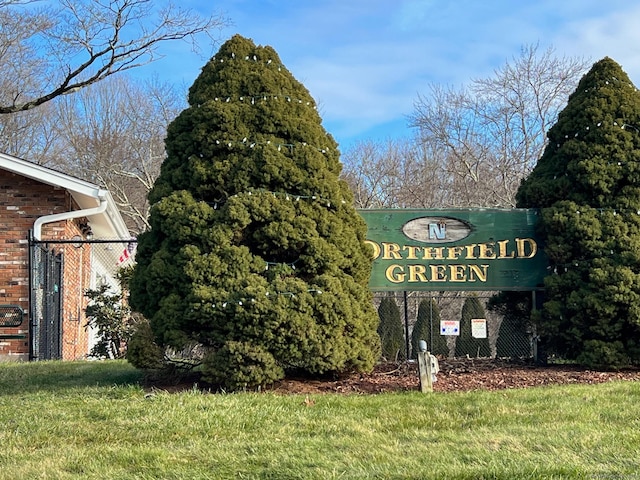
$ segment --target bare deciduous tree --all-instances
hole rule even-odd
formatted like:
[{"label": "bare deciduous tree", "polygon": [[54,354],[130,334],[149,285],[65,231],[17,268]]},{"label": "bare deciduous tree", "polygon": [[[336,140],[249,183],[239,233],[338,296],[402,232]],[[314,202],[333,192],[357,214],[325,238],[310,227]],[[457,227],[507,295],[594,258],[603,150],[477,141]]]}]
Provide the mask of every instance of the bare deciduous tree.
[{"label": "bare deciduous tree", "polygon": [[160,166],[165,157],[164,142],[167,126],[184,106],[185,100],[169,85],[156,80],[140,84],[126,77],[113,77],[71,96],[58,99],[55,103],[57,107],[56,116],[60,139],[67,146],[65,158],[58,158],[55,167],[105,187],[110,190],[132,232],[138,233],[148,228],[148,210],[147,195],[159,173]]},{"label": "bare deciduous tree", "polygon": [[579,58],[555,57],[552,48],[539,53],[537,45],[523,47],[520,56],[495,71],[493,77],[472,80],[468,88],[456,89],[434,85],[430,86],[429,93],[418,97],[411,119],[412,125],[418,129],[418,141],[432,152],[438,152],[442,169],[447,172],[449,184],[442,187],[455,188],[454,194],[461,206],[488,206],[511,207],[515,205],[515,193],[522,178],[526,177],[541,155],[546,143],[546,131],[554,122],[580,78],[589,66],[585,60]]},{"label": "bare deciduous tree", "polygon": [[386,208],[397,206],[397,196],[403,185],[400,173],[403,161],[402,148],[398,143],[390,141],[385,144],[370,142],[361,142],[346,152],[342,158],[343,166],[342,177],[350,186],[354,194],[354,200],[357,208]]},{"label": "bare deciduous tree", "polygon": [[154,0],[58,0],[54,2],[31,0],[1,0],[0,5],[0,68],[3,73],[0,83],[0,114],[10,114],[31,109],[63,95],[73,92],[113,75],[151,62],[158,58],[158,46],[166,41],[177,40],[194,40],[197,35],[204,34],[212,36],[214,31],[227,23],[222,16],[202,17],[191,10],[180,7],[169,1],[158,2]]},{"label": "bare deciduous tree", "polygon": [[450,158],[451,153],[432,142],[426,141],[415,144],[407,140],[399,141],[383,142],[368,141],[357,144],[346,152],[342,157],[343,165],[342,177],[350,186],[354,194],[356,208],[430,208],[463,207],[480,204],[484,201],[484,192],[478,191],[477,185],[465,179],[479,176],[479,166],[468,164],[458,164]]},{"label": "bare deciduous tree", "polygon": [[19,112],[9,115],[0,115],[0,151],[40,164],[46,163],[47,159],[55,158],[63,154],[63,146],[60,141],[58,129],[52,114],[54,107],[50,102],[39,108],[25,112]]}]

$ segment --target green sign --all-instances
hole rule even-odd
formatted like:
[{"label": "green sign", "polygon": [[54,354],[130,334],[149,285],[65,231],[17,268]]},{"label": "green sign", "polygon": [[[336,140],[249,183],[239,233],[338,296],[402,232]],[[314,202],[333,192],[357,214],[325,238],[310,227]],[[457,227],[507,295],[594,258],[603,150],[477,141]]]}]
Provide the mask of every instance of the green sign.
[{"label": "green sign", "polygon": [[547,273],[547,259],[536,236],[535,229],[539,216],[539,211],[534,209],[452,209],[448,210],[382,209],[359,211],[368,225],[367,242],[374,249],[374,259],[370,288],[374,291],[405,290],[410,291],[487,291],[492,290],[511,291],[539,290]]}]

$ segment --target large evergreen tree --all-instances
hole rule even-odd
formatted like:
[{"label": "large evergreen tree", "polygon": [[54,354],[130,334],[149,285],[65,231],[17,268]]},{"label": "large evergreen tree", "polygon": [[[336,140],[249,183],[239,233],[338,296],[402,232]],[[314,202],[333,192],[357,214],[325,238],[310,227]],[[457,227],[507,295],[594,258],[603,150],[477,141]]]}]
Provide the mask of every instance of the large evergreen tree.
[{"label": "large evergreen tree", "polygon": [[463,357],[468,356],[472,358],[481,357],[491,357],[491,351],[488,336],[485,338],[475,338],[472,334],[472,319],[486,319],[486,313],[478,297],[474,294],[466,298],[462,308],[460,326],[460,334],[456,340],[455,357]]},{"label": "large evergreen tree", "polygon": [[546,300],[537,318],[539,334],[548,353],[596,366],[617,366],[640,361],[640,94],[619,65],[608,57],[596,63],[582,79],[555,124],[548,132],[548,145],[534,170],[521,186],[517,196],[518,207],[542,207],[541,232],[551,264],[551,275],[545,279]]},{"label": "large evergreen tree", "polygon": [[433,297],[429,300],[425,299],[420,302],[418,309],[416,321],[413,328],[411,336],[411,344],[412,358],[416,358],[419,351],[419,340],[425,340],[430,353],[434,355],[448,356],[448,348],[445,336],[440,334],[440,323],[441,319],[440,310],[437,303]]},{"label": "large evergreen tree", "polygon": [[377,331],[381,340],[382,357],[389,361],[393,361],[405,358],[405,349],[403,327],[399,308],[393,297],[383,297],[378,308],[379,323]]},{"label": "large evergreen tree", "polygon": [[338,177],[341,169],[337,144],[323,128],[312,97],[281,63],[273,48],[257,46],[250,40],[236,35],[207,63],[189,91],[189,106],[169,126],[166,141],[167,157],[149,197],[152,206],[149,231],[139,238],[136,269],[131,284],[131,305],[149,318],[157,344],[178,349],[197,342],[208,352],[204,360],[205,378],[226,388],[237,389],[271,383],[291,370],[320,374],[350,369],[369,370],[379,356],[378,320],[368,287],[372,256],[364,243],[366,226],[353,207],[351,191]]}]

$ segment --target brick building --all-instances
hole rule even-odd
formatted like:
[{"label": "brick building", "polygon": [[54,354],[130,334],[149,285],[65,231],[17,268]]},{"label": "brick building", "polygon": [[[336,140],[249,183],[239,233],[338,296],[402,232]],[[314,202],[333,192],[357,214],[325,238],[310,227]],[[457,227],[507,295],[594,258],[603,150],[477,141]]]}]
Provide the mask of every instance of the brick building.
[{"label": "brick building", "polygon": [[[118,288],[113,276],[117,270],[118,261],[131,236],[109,192],[90,183],[30,162],[0,153],[0,288],[0,361],[13,360],[33,360],[59,358],[71,360],[86,358],[96,334],[87,327],[84,312],[87,303],[86,290],[105,283]],[[117,240],[109,244],[98,243],[96,239]]]}]

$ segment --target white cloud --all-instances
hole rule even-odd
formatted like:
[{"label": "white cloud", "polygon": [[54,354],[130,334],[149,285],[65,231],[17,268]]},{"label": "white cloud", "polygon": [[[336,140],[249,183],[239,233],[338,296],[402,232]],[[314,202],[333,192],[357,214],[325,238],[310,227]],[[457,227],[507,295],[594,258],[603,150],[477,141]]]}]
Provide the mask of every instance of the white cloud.
[{"label": "white cloud", "polygon": [[[404,127],[418,93],[426,93],[429,82],[458,86],[472,79],[489,75],[506,60],[518,55],[522,46],[539,42],[541,47],[554,46],[558,55],[575,55],[597,60],[607,55],[619,62],[637,86],[640,80],[640,6],[626,0],[563,0],[538,0],[534,2],[459,0],[455,2],[428,0],[320,0],[313,2],[294,0],[234,0],[228,3],[228,14],[236,24],[225,31],[228,38],[235,33],[251,38],[257,43],[274,47],[289,70],[308,88],[319,103],[327,128],[341,143],[350,142],[379,128]],[[183,66],[185,82],[191,84],[205,62],[197,57],[187,64],[187,55],[179,56],[173,61]],[[207,0],[189,0],[213,11],[216,7]]]},{"label": "white cloud", "polygon": [[640,5],[625,4],[627,5],[602,16],[586,18],[568,22],[564,28],[554,38],[555,45],[560,49],[570,55],[583,55],[595,61],[607,56],[619,63],[638,87],[640,80],[640,28]]},{"label": "white cloud", "polygon": [[[337,48],[327,48],[322,57],[316,58],[315,68],[305,61],[297,63],[313,93],[321,97],[326,106],[325,114],[328,122],[342,126],[336,135],[356,135],[370,130],[377,125],[387,125],[391,122],[406,124],[406,115],[411,113],[417,92],[426,92],[429,82],[459,85],[472,79],[492,74],[493,70],[520,53],[521,46],[540,43],[541,47],[554,46],[558,55],[582,56],[595,61],[608,55],[622,65],[636,85],[640,77],[640,6],[615,1],[606,5],[593,1],[567,0],[560,6],[554,1],[539,2],[533,5],[512,6],[512,2],[494,2],[503,5],[490,8],[483,2],[462,2],[454,9],[449,3],[426,1],[404,2],[391,24],[396,30],[382,30],[376,42],[354,42]],[[448,20],[434,26],[439,20]]]}]

